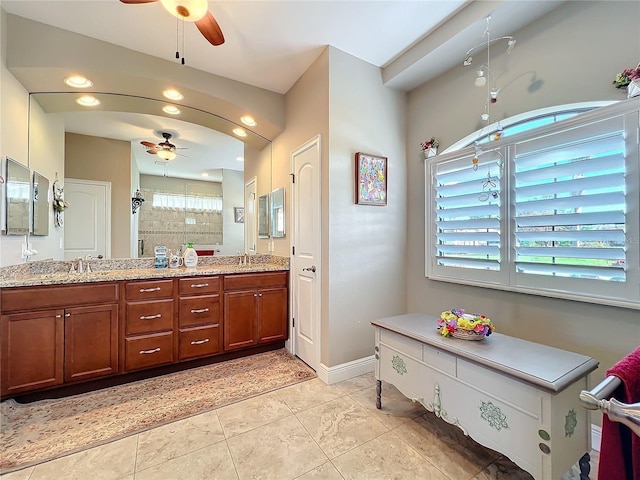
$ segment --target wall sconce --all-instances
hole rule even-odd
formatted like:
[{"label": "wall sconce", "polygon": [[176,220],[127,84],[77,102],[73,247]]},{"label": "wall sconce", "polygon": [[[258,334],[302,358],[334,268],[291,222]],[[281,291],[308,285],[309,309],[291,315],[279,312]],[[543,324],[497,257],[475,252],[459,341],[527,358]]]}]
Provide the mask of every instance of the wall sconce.
[{"label": "wall sconce", "polygon": [[133,198],[132,196],[132,214],[135,214],[145,200],[144,199],[139,189],[137,189]]}]

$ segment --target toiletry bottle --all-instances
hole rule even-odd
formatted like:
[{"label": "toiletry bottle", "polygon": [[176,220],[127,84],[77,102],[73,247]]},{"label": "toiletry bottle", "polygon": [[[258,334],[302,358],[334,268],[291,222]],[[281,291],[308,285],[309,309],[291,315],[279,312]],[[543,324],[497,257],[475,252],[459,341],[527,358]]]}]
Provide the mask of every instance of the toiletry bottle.
[{"label": "toiletry bottle", "polygon": [[196,267],[198,262],[198,257],[197,253],[193,247],[193,243],[189,241],[188,246],[185,250],[184,255],[184,263],[185,267]]}]

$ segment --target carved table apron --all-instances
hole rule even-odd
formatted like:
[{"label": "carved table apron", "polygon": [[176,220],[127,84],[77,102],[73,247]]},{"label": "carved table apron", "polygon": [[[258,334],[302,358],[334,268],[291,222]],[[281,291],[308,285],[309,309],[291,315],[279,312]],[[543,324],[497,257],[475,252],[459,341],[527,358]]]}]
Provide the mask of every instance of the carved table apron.
[{"label": "carved table apron", "polygon": [[[442,337],[437,331],[437,317],[413,313],[372,321],[375,331],[375,374],[377,381],[377,407],[381,408],[382,381],[392,384],[411,400],[420,402],[425,408],[443,420],[460,428],[476,441],[507,456],[537,480],[558,480],[589,448],[588,412],[580,407],[579,394],[587,385],[587,375],[598,367],[598,362],[590,357],[496,333],[481,341],[470,341]],[[583,469],[589,469],[587,462]]]}]

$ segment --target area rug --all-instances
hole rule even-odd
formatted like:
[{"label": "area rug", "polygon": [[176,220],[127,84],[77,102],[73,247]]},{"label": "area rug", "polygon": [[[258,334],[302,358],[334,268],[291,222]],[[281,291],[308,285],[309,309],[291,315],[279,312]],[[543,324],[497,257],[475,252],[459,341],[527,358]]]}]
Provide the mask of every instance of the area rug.
[{"label": "area rug", "polygon": [[5,473],[119,439],[146,430],[315,377],[315,372],[287,351],[283,349],[183,371],[63,398],[43,400],[23,405],[10,398],[0,404],[0,473]]}]

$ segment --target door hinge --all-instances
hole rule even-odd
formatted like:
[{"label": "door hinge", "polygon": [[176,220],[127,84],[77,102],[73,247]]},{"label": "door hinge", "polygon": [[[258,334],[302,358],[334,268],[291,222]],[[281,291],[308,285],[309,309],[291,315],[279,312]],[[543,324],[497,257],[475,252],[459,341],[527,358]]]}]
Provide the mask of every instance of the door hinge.
[{"label": "door hinge", "polygon": [[295,175],[294,173],[290,173],[291,179],[292,179],[292,183],[295,183]]},{"label": "door hinge", "polygon": [[295,328],[295,318],[293,318],[292,321],[292,327]]},{"label": "door hinge", "polygon": [[295,255],[295,246],[292,246],[292,255]]}]

